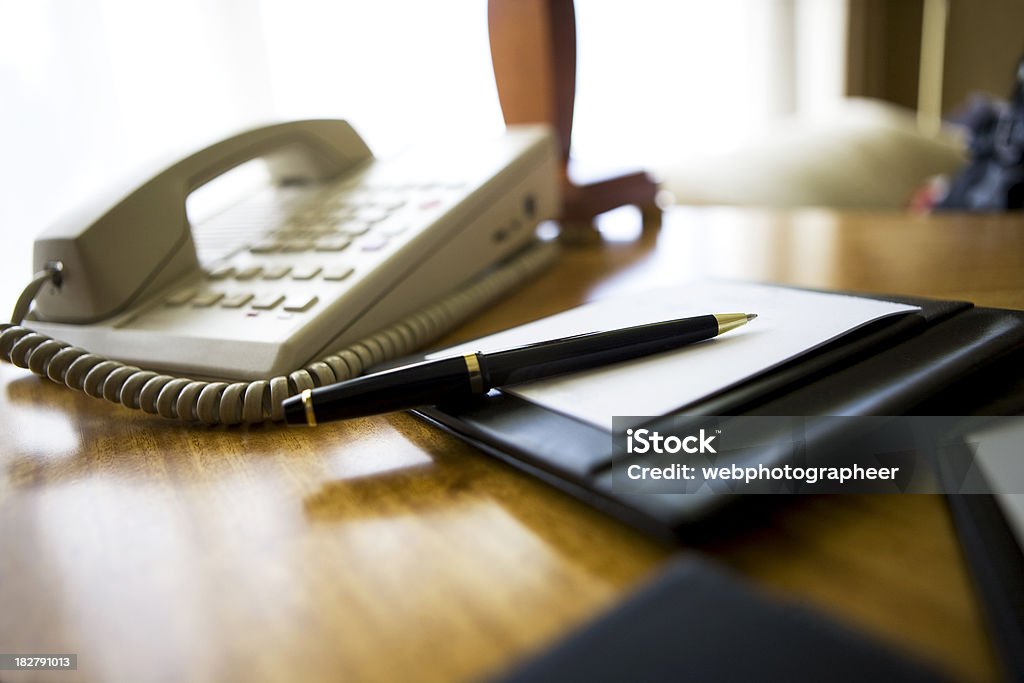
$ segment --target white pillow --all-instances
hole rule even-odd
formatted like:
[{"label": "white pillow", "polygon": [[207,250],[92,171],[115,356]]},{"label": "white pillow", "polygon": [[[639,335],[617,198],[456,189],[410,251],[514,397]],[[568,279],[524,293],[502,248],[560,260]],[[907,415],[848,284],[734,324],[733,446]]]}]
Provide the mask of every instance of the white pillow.
[{"label": "white pillow", "polygon": [[795,120],[786,122],[764,136],[763,140],[740,151],[714,157],[687,159],[668,168],[656,169],[676,203],[783,207],[812,206],[859,208],[905,208],[911,195],[929,176],[953,172],[965,163],[965,143],[959,130],[945,128],[936,138],[919,133],[914,112],[879,101],[850,99],[831,117],[804,122]]}]

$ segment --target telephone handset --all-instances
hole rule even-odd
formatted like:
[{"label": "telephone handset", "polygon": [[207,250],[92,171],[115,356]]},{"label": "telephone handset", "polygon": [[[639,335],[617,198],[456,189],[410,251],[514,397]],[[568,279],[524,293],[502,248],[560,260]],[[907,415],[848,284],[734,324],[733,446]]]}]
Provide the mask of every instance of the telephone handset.
[{"label": "telephone handset", "polygon": [[[87,393],[178,419],[228,423],[278,418],[280,400],[298,391],[358,374],[368,366],[426,343],[476,308],[550,262],[551,245],[536,248],[535,226],[558,213],[557,149],[549,129],[533,126],[510,129],[497,140],[416,152],[390,160],[377,160],[348,123],[319,119],[280,124],[244,132],[182,159],[111,204],[79,213],[44,232],[35,244],[34,260],[37,272],[60,267],[60,279],[40,287],[24,327],[7,327],[0,334],[0,355]],[[191,192],[229,170],[255,158],[267,159],[272,184],[198,225],[190,225],[185,202]]]},{"label": "telephone handset", "polygon": [[37,239],[34,249],[35,272],[41,270],[48,261],[60,261],[64,267],[62,288],[41,291],[35,300],[37,313],[41,320],[71,323],[86,323],[111,317],[135,301],[199,267],[186,211],[186,200],[193,191],[247,161],[263,157],[275,184],[330,181],[373,157],[369,149],[345,121],[311,120],[272,125],[244,132],[210,146],[175,163],[128,193],[112,206],[100,206],[98,211],[82,210],[48,229]]}]

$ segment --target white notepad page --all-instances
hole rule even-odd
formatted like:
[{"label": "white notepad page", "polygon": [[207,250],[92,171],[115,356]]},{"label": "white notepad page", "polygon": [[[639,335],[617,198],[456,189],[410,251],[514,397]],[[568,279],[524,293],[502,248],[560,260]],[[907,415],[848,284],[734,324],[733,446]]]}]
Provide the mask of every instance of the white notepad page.
[{"label": "white notepad page", "polygon": [[758,319],[715,338],[674,351],[558,377],[502,388],[529,401],[611,431],[613,416],[652,416],[665,414],[734,385],[880,318],[918,310],[915,306],[842,295],[811,292],[757,284],[703,281],[603,300],[430,355],[438,358],[456,353],[487,352],[565,336],[712,313],[757,313]]}]

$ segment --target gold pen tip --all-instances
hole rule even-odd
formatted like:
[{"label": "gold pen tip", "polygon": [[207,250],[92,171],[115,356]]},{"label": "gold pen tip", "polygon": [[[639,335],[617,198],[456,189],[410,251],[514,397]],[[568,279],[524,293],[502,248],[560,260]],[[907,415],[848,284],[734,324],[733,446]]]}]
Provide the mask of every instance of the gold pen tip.
[{"label": "gold pen tip", "polygon": [[746,321],[748,322],[758,317],[758,315],[756,314],[752,314],[748,313],[747,315],[746,313]]}]

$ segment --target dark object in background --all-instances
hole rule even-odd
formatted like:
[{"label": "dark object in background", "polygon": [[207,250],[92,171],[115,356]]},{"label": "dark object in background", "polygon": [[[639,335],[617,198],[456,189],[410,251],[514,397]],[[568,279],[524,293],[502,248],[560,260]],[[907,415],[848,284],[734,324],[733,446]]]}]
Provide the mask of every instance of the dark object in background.
[{"label": "dark object in background", "polygon": [[946,197],[936,206],[937,210],[995,211],[1019,210],[1024,208],[1024,57],[1017,67],[1015,88],[1009,102],[982,100],[973,102],[961,120],[970,129],[969,164],[953,179]]},{"label": "dark object in background", "polygon": [[944,675],[917,660],[904,656],[806,607],[767,598],[746,585],[740,578],[710,562],[689,556],[673,563],[656,579],[613,610],[537,658],[498,678],[494,683],[514,683],[643,681],[647,683],[690,681],[786,681],[790,683],[829,681],[833,683],[872,681],[903,682],[928,682],[948,680]]}]

